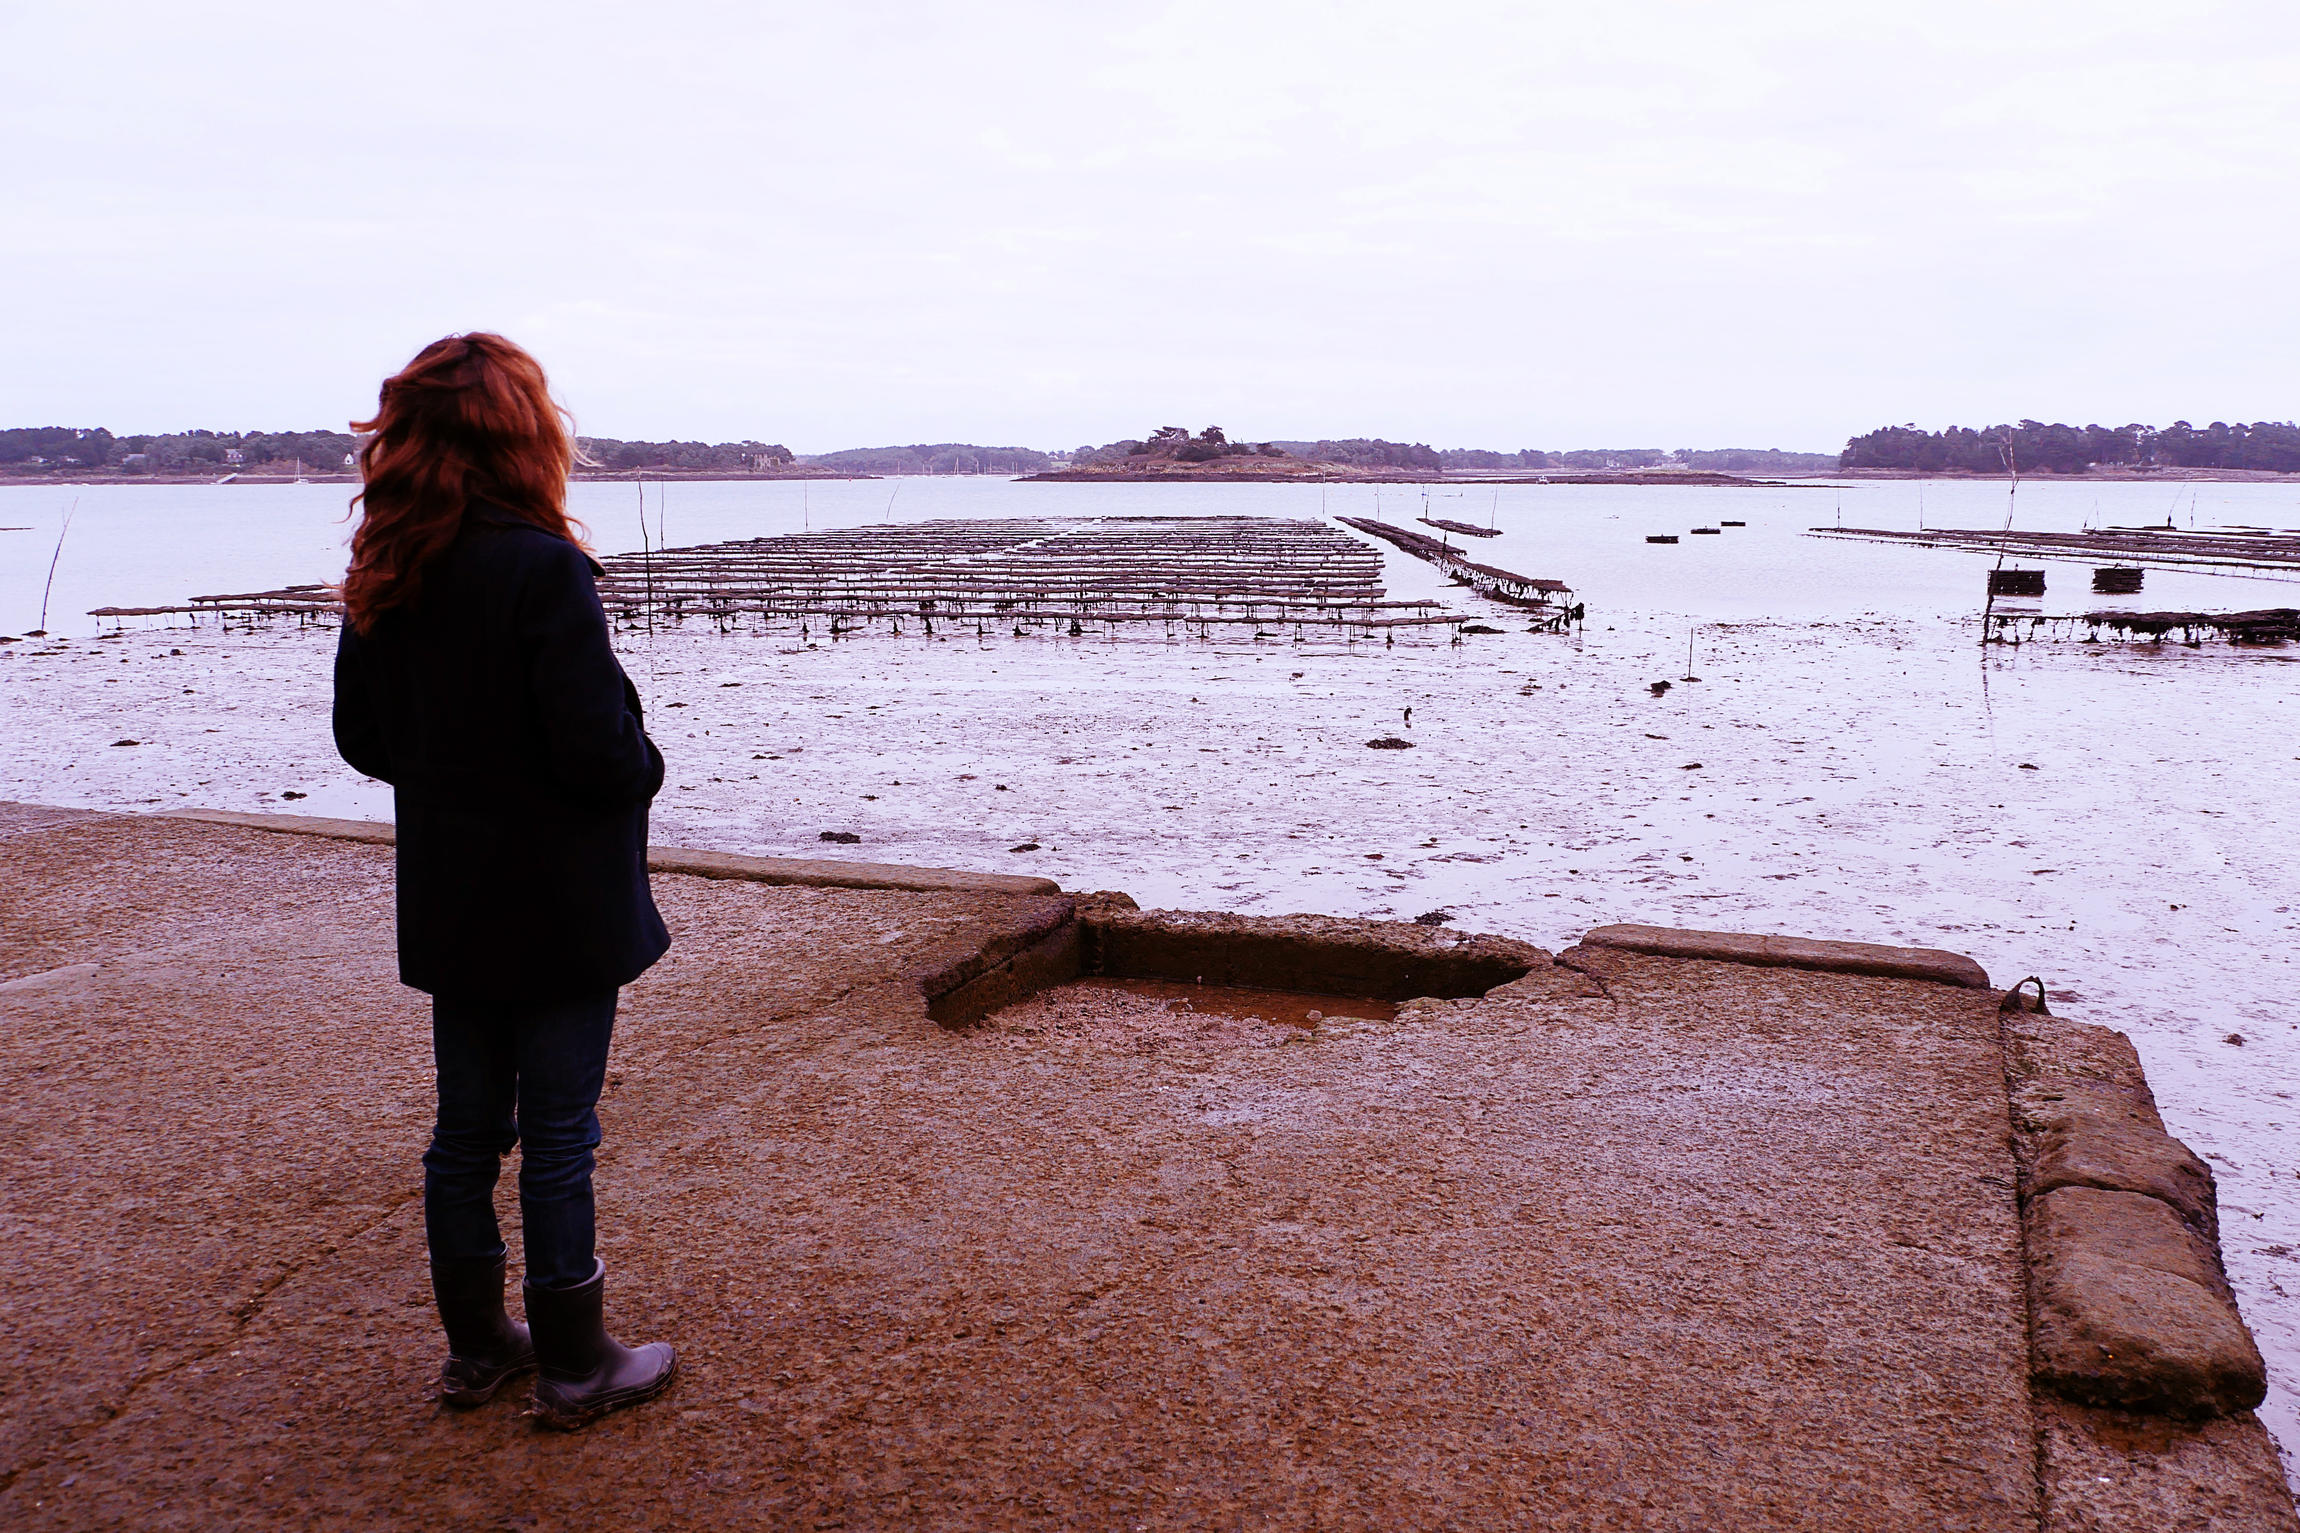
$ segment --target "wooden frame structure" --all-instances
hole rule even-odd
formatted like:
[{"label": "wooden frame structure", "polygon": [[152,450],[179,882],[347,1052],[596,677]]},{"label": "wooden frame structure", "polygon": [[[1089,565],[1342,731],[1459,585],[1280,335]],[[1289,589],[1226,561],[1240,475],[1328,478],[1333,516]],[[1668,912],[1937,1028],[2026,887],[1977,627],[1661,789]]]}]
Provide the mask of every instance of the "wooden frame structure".
[{"label": "wooden frame structure", "polygon": [[[1458,638],[1466,617],[1431,599],[1391,600],[1381,583],[1381,555],[1321,521],[1250,516],[1144,517],[940,520],[839,529],[613,555],[604,560],[598,593],[611,621],[628,630],[706,620],[722,632],[786,630],[837,638],[860,631],[1082,636],[1092,633],[1362,639]],[[240,627],[277,620],[327,621],[341,614],[331,589],[309,585],[250,593],[198,596],[179,606],[97,609],[103,618],[186,616]]]},{"label": "wooden frame structure", "polygon": [[2212,566],[2261,570],[2300,570],[2300,532],[2233,529],[2186,531],[2173,528],[2108,528],[2070,533],[2064,532],[1937,528],[1916,531],[1868,528],[1815,527],[1808,535],[1951,548],[1982,552],[2161,567]]},{"label": "wooden frame structure", "polygon": [[2182,611],[2137,612],[2105,611],[2062,615],[1998,612],[1987,615],[1984,643],[2015,645],[2043,641],[2160,643],[2177,633],[2181,646],[2199,649],[2208,637],[2237,645],[2276,646],[2300,640],[2300,609],[2278,608],[2226,613]]},{"label": "wooden frame structure", "polygon": [[1561,580],[1529,576],[1469,560],[1462,551],[1416,532],[1369,518],[1339,517],[1342,524],[1389,543],[1446,571],[1455,581],[1492,600],[1530,610],[1538,627],[1559,633],[1583,618],[1584,607],[1574,600],[1572,588]]}]

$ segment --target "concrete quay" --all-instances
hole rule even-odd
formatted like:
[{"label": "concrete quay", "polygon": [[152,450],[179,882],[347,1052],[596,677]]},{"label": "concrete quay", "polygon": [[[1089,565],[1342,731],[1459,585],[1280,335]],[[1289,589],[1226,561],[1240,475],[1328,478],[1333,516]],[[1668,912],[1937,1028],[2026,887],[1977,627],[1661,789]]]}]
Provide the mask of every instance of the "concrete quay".
[{"label": "concrete quay", "polygon": [[[535,1428],[518,1389],[469,1414],[438,1405],[417,1165],[431,1110],[427,1003],[395,983],[388,828],[106,814],[0,805],[0,1347],[0,1522],[19,1528],[616,1528],[2300,1529],[2270,1441],[2246,1405],[2258,1361],[2219,1276],[2209,1172],[2167,1136],[2122,1038],[2013,1008],[1964,959],[1776,938],[1605,928],[1564,953],[1412,926],[1153,912],[1029,880],[662,852],[656,880],[674,951],[626,995],[602,1118],[601,1221],[611,1320],[627,1339],[675,1339],[683,1372],[667,1398],[567,1437]],[[1065,982],[1090,975],[1270,984],[1326,972],[1386,1001],[1395,1017],[1288,1027]]]}]

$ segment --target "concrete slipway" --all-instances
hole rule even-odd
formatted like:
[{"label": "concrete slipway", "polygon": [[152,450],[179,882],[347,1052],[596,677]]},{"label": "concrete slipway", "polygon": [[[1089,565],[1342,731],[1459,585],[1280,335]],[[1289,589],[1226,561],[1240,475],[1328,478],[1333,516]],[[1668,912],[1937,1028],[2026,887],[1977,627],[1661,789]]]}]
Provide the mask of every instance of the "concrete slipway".
[{"label": "concrete slipway", "polygon": [[[318,837],[235,823],[0,807],[0,1343],[0,1520],[13,1527],[484,1527],[2294,1529],[2290,1495],[2255,1417],[2258,1364],[2218,1272],[2209,1174],[2166,1137],[2120,1036],[2000,1008],[2000,992],[1948,955],[1609,929],[1564,954],[1410,926],[1153,914],[1031,880],[664,854],[657,887],[679,943],[627,996],[603,1115],[602,1220],[612,1316],[626,1336],[675,1338],[684,1370],[670,1397],[569,1437],[535,1431],[514,1392],[469,1415],[438,1407],[416,1170],[430,1106],[426,1009],[393,979],[388,831],[306,820]],[[1033,989],[1084,970],[1172,974],[1175,963],[1239,984],[1324,971],[1397,1006],[1396,1018],[1295,1027],[1198,1014],[1109,991]]]}]

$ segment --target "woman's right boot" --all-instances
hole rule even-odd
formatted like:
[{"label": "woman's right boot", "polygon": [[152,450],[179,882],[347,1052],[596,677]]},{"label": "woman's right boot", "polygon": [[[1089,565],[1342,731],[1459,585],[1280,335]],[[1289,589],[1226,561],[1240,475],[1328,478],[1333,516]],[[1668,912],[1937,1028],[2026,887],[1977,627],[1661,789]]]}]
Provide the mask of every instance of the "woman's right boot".
[{"label": "woman's right boot", "polygon": [[449,1341],[450,1355],[440,1374],[440,1398],[453,1406],[468,1407],[486,1403],[508,1378],[535,1365],[528,1327],[510,1319],[503,1305],[507,1256],[500,1252],[492,1257],[431,1259],[431,1275],[438,1311]]},{"label": "woman's right boot", "polygon": [[603,1317],[604,1262],[600,1262],[587,1282],[571,1288],[524,1287],[525,1308],[533,1334],[538,1373],[534,1394],[534,1413],[545,1425],[563,1430],[576,1429],[606,1413],[659,1396],[673,1381],[677,1356],[669,1343],[655,1342],[634,1349],[622,1346],[607,1334]]}]

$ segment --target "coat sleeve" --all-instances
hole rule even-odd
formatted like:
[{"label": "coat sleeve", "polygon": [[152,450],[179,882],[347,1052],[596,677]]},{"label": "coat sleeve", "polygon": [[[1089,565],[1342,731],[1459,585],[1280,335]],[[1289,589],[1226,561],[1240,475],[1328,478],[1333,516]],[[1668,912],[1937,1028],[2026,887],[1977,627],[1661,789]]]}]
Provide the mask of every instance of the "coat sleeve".
[{"label": "coat sleeve", "polygon": [[663,757],[645,733],[637,694],[612,652],[607,624],[587,559],[572,544],[555,543],[532,571],[522,591],[518,627],[530,694],[543,732],[549,768],[561,788],[571,795],[607,807],[651,800],[664,779]]},{"label": "coat sleeve", "polygon": [[390,762],[364,666],[361,640],[347,620],[343,626],[335,662],[332,730],[337,749],[344,760],[362,775],[389,783],[393,781]]}]

